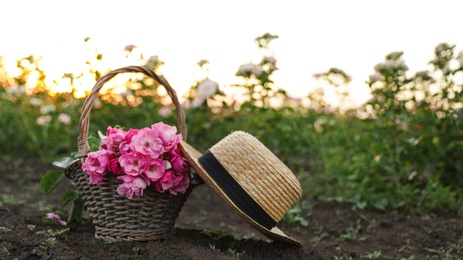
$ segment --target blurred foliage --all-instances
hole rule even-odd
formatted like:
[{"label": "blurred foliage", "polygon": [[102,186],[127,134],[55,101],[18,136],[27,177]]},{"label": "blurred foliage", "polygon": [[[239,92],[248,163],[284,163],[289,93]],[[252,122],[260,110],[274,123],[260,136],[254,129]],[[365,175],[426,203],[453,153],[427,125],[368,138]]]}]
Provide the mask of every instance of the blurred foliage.
[{"label": "blurred foliage", "polygon": [[[303,100],[289,97],[284,90],[277,88],[271,78],[277,69],[276,60],[269,52],[270,43],[279,37],[269,34],[256,38],[256,43],[263,52],[262,61],[241,65],[236,73],[238,83],[228,86],[213,85],[214,93],[206,95],[197,90],[208,77],[206,67],[208,62],[203,60],[198,63],[200,69],[206,70],[203,77],[193,83],[183,102],[188,129],[188,141],[202,152],[236,129],[246,131],[257,137],[289,166],[300,180],[305,196],[351,203],[354,208],[372,208],[380,210],[403,210],[419,213],[428,210],[436,210],[462,213],[463,185],[463,164],[460,159],[463,151],[462,109],[463,71],[463,52],[455,53],[455,46],[443,43],[435,48],[435,58],[429,62],[429,70],[410,74],[400,51],[385,55],[385,60],[377,64],[368,82],[372,98],[362,106],[354,109],[333,108],[325,101],[323,89],[315,89]],[[0,63],[0,85],[1,126],[0,145],[3,155],[22,157],[38,157],[49,162],[77,150],[78,122],[84,97],[76,97],[75,90],[50,95],[46,83],[46,73],[40,69],[40,60],[31,56],[18,61],[18,67],[22,72],[18,77],[10,78]],[[90,132],[105,131],[106,126],[143,127],[159,121],[176,126],[175,108],[169,98],[154,81],[140,76],[123,80],[124,90],[102,94],[91,112]],[[338,95],[347,100],[351,94],[344,88],[352,81],[347,72],[331,67],[328,71],[314,75],[320,83],[325,83],[335,88]],[[99,53],[84,72],[96,80],[108,70],[94,69],[102,57]],[[146,59],[140,58],[140,64],[157,70],[164,64],[156,55]],[[230,89],[240,89],[243,95],[231,97],[225,94]],[[35,86],[27,85],[30,74],[37,78]],[[128,56],[134,46],[125,50]],[[77,82],[77,76],[66,74]]]}]

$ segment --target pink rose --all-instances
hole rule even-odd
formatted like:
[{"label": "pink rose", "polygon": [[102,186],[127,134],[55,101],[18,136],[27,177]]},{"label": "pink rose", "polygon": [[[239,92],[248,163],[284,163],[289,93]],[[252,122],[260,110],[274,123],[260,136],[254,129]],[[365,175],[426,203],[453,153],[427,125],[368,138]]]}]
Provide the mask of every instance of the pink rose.
[{"label": "pink rose", "polygon": [[179,194],[177,193],[184,194],[188,188],[190,184],[190,178],[188,174],[188,173],[177,174],[177,184],[169,189],[170,194],[175,195]]},{"label": "pink rose", "polygon": [[132,150],[144,155],[150,156],[152,158],[157,158],[164,153],[163,141],[159,137],[159,132],[153,129],[149,128],[143,128],[135,135],[134,135],[130,144],[130,147]]},{"label": "pink rose", "polygon": [[125,138],[126,132],[120,129],[116,128],[108,127],[107,130],[106,139],[102,140],[102,145],[100,146],[104,149],[117,153],[119,152],[120,145],[121,143]]},{"label": "pink rose", "polygon": [[97,173],[92,173],[90,174],[89,175],[89,181],[90,183],[95,185],[100,184],[103,182],[104,177],[105,176]]},{"label": "pink rose", "polygon": [[125,142],[126,140],[129,144],[132,140],[133,136],[135,136],[137,133],[138,135],[139,129],[129,129],[126,134],[125,137]]},{"label": "pink rose", "polygon": [[119,163],[123,170],[127,175],[136,176],[140,175],[142,172],[144,165],[143,155],[133,152],[130,153],[121,155],[119,158]]},{"label": "pink rose", "polygon": [[131,151],[130,147],[130,143],[129,143],[126,141],[122,141],[119,146],[119,152],[121,155],[130,153]]},{"label": "pink rose", "polygon": [[158,181],[154,183],[154,187],[158,192],[162,193],[172,187],[175,183],[176,178],[173,177],[174,173],[172,170],[167,170],[163,176]]},{"label": "pink rose", "polygon": [[111,172],[117,175],[123,174],[124,173],[122,167],[120,166],[118,158],[114,158],[110,160],[108,168]]},{"label": "pink rose", "polygon": [[59,224],[63,226],[65,226],[68,224],[65,221],[61,220],[60,216],[57,214],[53,212],[48,212],[50,213],[46,213],[45,217],[48,219],[52,220]]},{"label": "pink rose", "polygon": [[189,177],[187,173],[175,173],[175,172],[171,170],[167,170],[162,178],[158,180],[158,181],[154,183],[154,187],[157,191],[162,193],[167,190],[169,190],[170,194],[176,195],[177,193],[181,193],[181,194],[185,193],[185,192],[188,187],[190,182]]},{"label": "pink rose", "polygon": [[162,145],[163,145],[165,151],[169,151],[178,143],[179,143],[182,137],[181,134],[176,134],[178,129],[174,126],[167,125],[162,122],[158,122],[160,123],[152,124],[151,128],[156,131],[159,137],[162,141]]},{"label": "pink rose", "polygon": [[185,158],[181,156],[173,156],[170,160],[172,167],[174,171],[180,173],[187,172],[189,169],[189,165],[186,159],[187,158]]},{"label": "pink rose", "polygon": [[165,171],[165,169],[164,164],[162,160],[158,158],[154,159],[150,158],[151,159],[147,159],[145,164],[143,174],[151,181],[156,181],[160,179],[163,175]]},{"label": "pink rose", "polygon": [[82,168],[87,174],[92,175],[98,174],[103,176],[104,175],[108,172],[108,168],[110,160],[114,157],[113,156],[112,152],[105,150],[99,150],[97,151],[88,153],[87,157],[83,164],[82,163]]},{"label": "pink rose", "polygon": [[133,177],[135,176],[122,175],[124,176],[119,176],[118,179],[120,179],[124,181],[124,183],[120,184],[117,189],[118,194],[120,195],[124,195],[128,198],[130,199],[135,198],[139,198],[143,195],[143,191],[149,184],[149,180],[142,176]]},{"label": "pink rose", "polygon": [[106,136],[121,134],[121,133],[125,135],[125,131],[119,128],[114,128],[110,126],[107,127]]}]

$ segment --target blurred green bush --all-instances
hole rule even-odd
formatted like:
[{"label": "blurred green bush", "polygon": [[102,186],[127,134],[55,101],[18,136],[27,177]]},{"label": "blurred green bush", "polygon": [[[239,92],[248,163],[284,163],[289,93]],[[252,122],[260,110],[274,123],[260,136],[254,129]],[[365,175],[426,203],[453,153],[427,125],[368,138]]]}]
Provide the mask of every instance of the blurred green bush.
[{"label": "blurred green bush", "polygon": [[[202,152],[234,130],[242,130],[253,134],[283,160],[297,175],[304,189],[304,196],[350,203],[356,208],[372,208],[380,210],[404,210],[418,213],[429,210],[445,211],[462,213],[463,185],[463,165],[461,159],[463,148],[462,112],[463,74],[463,52],[455,53],[455,46],[443,43],[435,47],[435,58],[429,62],[430,69],[410,75],[400,52],[391,53],[376,65],[368,83],[373,97],[361,107],[352,108],[332,107],[326,102],[320,89],[313,91],[303,100],[288,97],[284,91],[276,88],[271,80],[272,73],[278,69],[274,57],[265,55],[259,63],[242,65],[235,74],[242,82],[228,87],[242,90],[240,97],[225,95],[226,89],[205,77],[197,80],[183,99],[188,129],[188,141]],[[44,72],[40,70],[39,62],[32,55],[17,62],[23,74],[10,79],[0,62],[0,130],[0,148],[3,156],[16,157],[35,157],[48,162],[77,151],[76,143],[82,98],[76,98],[73,91],[52,96],[47,91]],[[91,113],[91,132],[105,131],[106,126],[143,127],[159,121],[176,126],[175,109],[155,82],[141,77],[126,80],[127,91],[116,94],[102,94]],[[341,105],[350,95],[343,87],[350,82],[350,77],[342,70],[332,68],[315,76],[318,80],[334,88],[341,99]],[[264,53],[275,36],[267,34],[255,39]],[[156,55],[141,64],[157,70],[163,63]],[[40,76],[34,88],[24,86],[32,72]],[[88,72],[96,80],[106,72],[90,68]],[[203,69],[209,63],[203,60],[197,64]]]}]

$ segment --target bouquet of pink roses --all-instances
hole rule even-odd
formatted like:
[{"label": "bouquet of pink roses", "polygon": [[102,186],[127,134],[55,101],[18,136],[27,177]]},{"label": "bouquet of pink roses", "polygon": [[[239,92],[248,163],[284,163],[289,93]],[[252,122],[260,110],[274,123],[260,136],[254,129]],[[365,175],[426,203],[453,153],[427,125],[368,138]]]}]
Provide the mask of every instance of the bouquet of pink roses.
[{"label": "bouquet of pink roses", "polygon": [[117,189],[118,194],[123,195],[130,199],[135,198],[140,198],[143,194],[144,189],[151,188],[161,193],[168,191],[171,195],[183,194],[187,191],[191,180],[189,164],[177,146],[183,136],[180,134],[176,134],[177,130],[176,126],[170,126],[160,122],[149,127],[138,129],[130,129],[126,131],[118,128],[108,127],[106,137],[101,139],[101,144],[98,151],[89,152],[85,161],[82,165],[82,169],[88,174],[90,183],[95,184],[101,184],[106,174],[115,174],[122,182]]}]

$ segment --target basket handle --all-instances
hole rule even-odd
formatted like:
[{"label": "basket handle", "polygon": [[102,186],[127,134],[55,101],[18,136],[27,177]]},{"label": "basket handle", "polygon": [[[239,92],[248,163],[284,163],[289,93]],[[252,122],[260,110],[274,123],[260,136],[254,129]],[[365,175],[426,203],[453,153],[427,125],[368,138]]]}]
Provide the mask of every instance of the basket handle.
[{"label": "basket handle", "polygon": [[139,72],[154,79],[166,89],[176,108],[178,128],[185,142],[187,138],[187,131],[184,111],[177,97],[175,90],[170,85],[164,77],[158,75],[151,69],[139,66],[128,66],[113,70],[103,76],[98,80],[83,104],[82,112],[79,124],[80,128],[78,140],[78,156],[83,160],[90,151],[90,147],[88,143],[88,137],[90,117],[90,112],[93,106],[94,101],[98,96],[100,90],[104,84],[115,76],[120,73],[133,72]]}]

